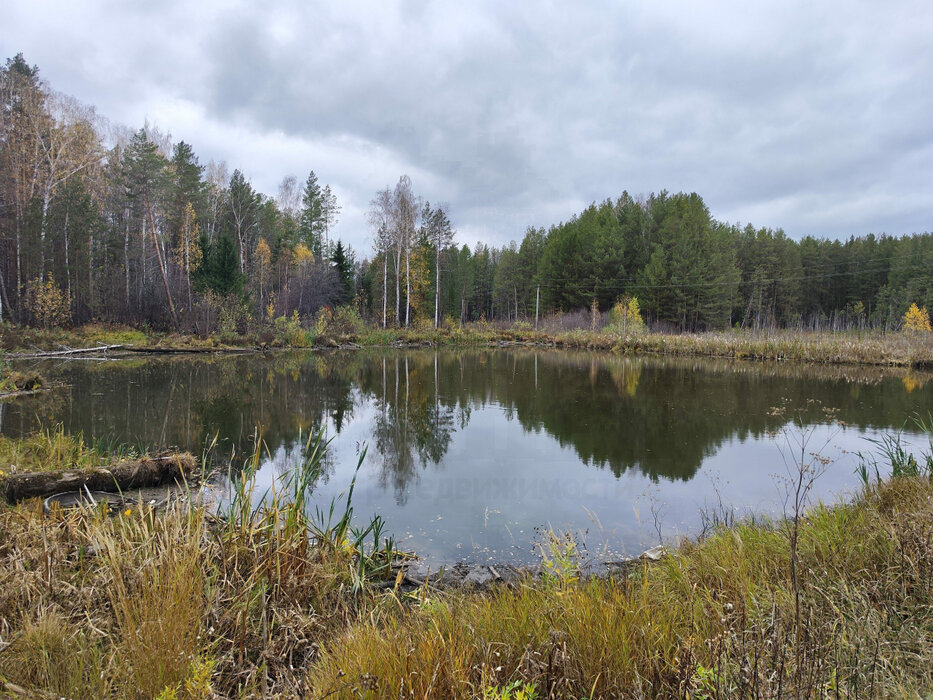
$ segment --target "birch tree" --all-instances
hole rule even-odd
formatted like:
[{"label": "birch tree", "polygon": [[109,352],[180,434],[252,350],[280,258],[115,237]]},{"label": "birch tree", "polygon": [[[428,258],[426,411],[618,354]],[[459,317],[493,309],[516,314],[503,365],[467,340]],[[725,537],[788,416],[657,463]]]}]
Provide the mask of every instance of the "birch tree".
[{"label": "birch tree", "polygon": [[195,212],[192,204],[188,202],[185,207],[183,220],[179,232],[177,245],[175,249],[175,261],[184,273],[187,293],[188,309],[192,309],[192,294],[191,275],[199,268],[202,257],[202,251],[199,244],[200,234]]},{"label": "birch tree", "polygon": [[297,219],[300,211],[301,201],[301,192],[298,186],[297,178],[293,175],[289,175],[283,178],[279,185],[276,199],[276,203],[280,212]]},{"label": "birch tree", "polygon": [[387,269],[389,252],[392,246],[393,240],[391,229],[394,219],[394,202],[391,190],[387,187],[377,193],[374,199],[370,201],[369,221],[374,231],[374,245],[377,255],[382,255],[383,265],[382,323],[383,328],[387,328]]},{"label": "birch tree", "polygon": [[230,180],[229,170],[226,162],[222,161],[218,163],[212,160],[208,164],[206,168],[206,180],[207,218],[206,226],[202,227],[202,232],[206,237],[208,243],[213,243],[219,228],[228,199],[228,193],[227,186]]},{"label": "birch tree", "polygon": [[[407,328],[410,324],[411,272],[411,253],[420,212],[420,204],[413,192],[410,178],[406,175],[402,175],[394,190],[394,208],[395,218],[394,235],[397,253],[397,264],[399,268],[403,255],[405,259],[406,267],[405,277],[406,281],[406,299],[405,322]],[[398,286],[397,281],[397,315],[399,311]]]},{"label": "birch tree", "polygon": [[238,254],[240,273],[245,275],[247,271],[247,257],[251,249],[251,237],[256,228],[257,221],[256,216],[260,198],[238,168],[233,174],[230,181],[228,200],[228,211],[231,225],[238,247]]},{"label": "birch tree", "polygon": [[453,244],[454,234],[447,212],[447,206],[442,204],[432,211],[429,202],[424,205],[422,212],[422,219],[430,244],[434,247],[435,259],[435,300],[434,323],[435,328],[439,327],[440,315],[441,277],[441,259],[442,251]]},{"label": "birch tree", "polygon": [[44,280],[46,268],[46,240],[48,236],[48,214],[53,195],[57,189],[75,175],[101,160],[103,154],[94,125],[96,118],[95,109],[83,105],[73,98],[54,92],[47,101],[48,112],[33,121],[37,143],[40,147],[41,171],[40,181],[41,213],[39,250],[40,259],[39,276],[40,282]]}]

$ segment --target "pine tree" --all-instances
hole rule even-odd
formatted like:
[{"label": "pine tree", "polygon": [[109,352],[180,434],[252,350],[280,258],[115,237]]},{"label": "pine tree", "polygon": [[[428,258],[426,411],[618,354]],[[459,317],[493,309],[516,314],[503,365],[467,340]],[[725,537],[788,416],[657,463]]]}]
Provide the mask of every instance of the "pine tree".
[{"label": "pine tree", "polygon": [[323,253],[324,213],[324,197],[316,175],[312,169],[307,179],[302,194],[298,226],[298,237],[313,254],[316,258],[320,258]]},{"label": "pine tree", "polygon": [[329,233],[333,227],[337,224],[341,208],[337,202],[336,195],[333,194],[329,185],[325,185],[321,195],[322,201],[323,245],[323,251],[324,255],[330,255],[330,250]]},{"label": "pine tree", "polygon": [[168,188],[169,208],[168,220],[170,232],[173,237],[173,246],[177,246],[184,226],[189,217],[185,210],[190,205],[193,209],[195,216],[199,219],[203,216],[206,206],[206,185],[203,181],[203,170],[191,146],[184,141],[180,141],[175,145],[170,163],[169,184]]},{"label": "pine tree", "polygon": [[140,129],[134,136],[126,151],[124,162],[124,180],[128,197],[135,205],[135,212],[141,226],[140,233],[144,248],[147,230],[153,244],[170,314],[174,325],[177,331],[179,325],[168,281],[168,277],[156,218],[160,203],[163,199],[166,182],[166,160],[160,152],[156,143],[150,139],[145,129]]}]

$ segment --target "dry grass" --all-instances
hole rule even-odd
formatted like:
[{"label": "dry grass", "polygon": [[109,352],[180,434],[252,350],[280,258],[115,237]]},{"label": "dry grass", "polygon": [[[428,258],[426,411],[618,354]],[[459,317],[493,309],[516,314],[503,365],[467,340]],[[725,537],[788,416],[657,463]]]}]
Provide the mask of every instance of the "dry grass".
[{"label": "dry grass", "polygon": [[102,345],[146,343],[147,333],[141,330],[118,324],[89,324],[67,329],[59,328],[45,329],[21,327],[4,324],[0,330],[0,345],[4,350],[30,352],[38,350],[60,350],[64,347],[78,348]]},{"label": "dry grass", "polygon": [[856,364],[925,367],[933,366],[933,336],[897,333],[821,333],[790,331],[771,332],[734,332],[675,335],[654,334],[620,337],[612,346],[614,350],[628,353],[651,352],[674,355],[708,356],[758,360],[791,360],[830,364]]},{"label": "dry grass", "polygon": [[[853,364],[933,368],[933,334],[866,331],[821,332],[790,330],[736,330],[685,334],[651,332],[617,333],[605,326],[605,313],[597,325],[600,330],[590,330],[590,317],[587,313],[542,319],[540,331],[536,331],[526,322],[469,323],[461,327],[450,324],[436,330],[432,328],[386,329],[358,324],[326,337],[368,346],[475,345],[524,344],[611,351],[627,354],[649,353],[682,356],[696,356],[759,360],[787,360],[831,364]],[[265,343],[265,333],[237,336],[200,336],[189,334],[159,334],[118,326],[87,325],[73,329],[38,330],[6,326],[0,341],[4,349],[22,351],[113,344],[196,349],[200,350],[258,346]],[[301,335],[295,347],[306,347],[316,336],[314,329]],[[272,345],[286,348],[290,342],[281,338]]]},{"label": "dry grass", "polygon": [[233,504],[222,518],[203,507],[178,507],[162,514],[139,505],[111,518],[99,510],[54,511],[44,516],[37,501],[0,509],[0,689],[52,692],[62,697],[198,697],[271,695],[295,696],[304,685],[303,671],[329,637],[382,608],[382,597],[368,584],[383,577],[385,560],[394,554],[390,544],[379,551],[365,548],[361,539],[373,531],[355,532],[340,508],[325,541],[317,521],[310,519],[290,488],[300,489],[313,475],[319,452],[311,442],[312,458],[297,472],[302,477],[259,507],[254,507],[255,469],[247,469]]},{"label": "dry grass", "polygon": [[795,624],[788,538],[780,526],[744,524],[721,531],[701,542],[687,543],[657,566],[640,565],[626,577],[569,585],[535,582],[481,596],[454,593],[420,605],[376,627],[370,624],[355,625],[315,664],[311,687],[338,697],[481,697],[485,690],[518,681],[537,687],[541,697],[907,697],[933,687],[933,487],[927,477],[902,478],[870,488],[854,505],[815,509],[801,525],[802,625]]},{"label": "dry grass", "polygon": [[44,377],[38,372],[34,370],[16,371],[9,370],[4,366],[0,366],[0,398],[10,394],[14,394],[22,392],[34,392],[43,388],[47,383]]},{"label": "dry grass", "polygon": [[436,330],[371,329],[353,338],[364,345],[477,345],[524,344],[607,351],[625,354],[655,354],[755,360],[783,360],[838,365],[870,365],[933,368],[933,334],[864,332],[736,331],[678,334],[640,332],[620,333],[579,329],[535,332],[527,324],[519,323],[510,327],[473,324]]},{"label": "dry grass", "polygon": [[[555,537],[546,556],[548,576],[482,593],[420,590],[403,596],[386,574],[392,547],[367,547],[362,540],[374,531],[355,532],[349,527],[348,504],[331,517],[309,518],[297,494],[313,477],[315,446],[309,443],[309,461],[263,506],[253,507],[254,470],[247,468],[232,506],[221,519],[199,506],[159,514],[140,507],[111,518],[98,511],[55,512],[44,517],[36,502],[0,510],[0,681],[9,693],[54,693],[56,697],[439,697],[695,697],[917,697],[933,688],[933,483],[922,465],[918,475],[871,482],[853,503],[831,507],[816,506],[799,523],[797,590],[791,572],[792,546],[785,523],[741,523],[682,545],[658,564],[639,564],[616,578],[579,580],[572,548]],[[793,602],[800,597],[799,625]]]}]

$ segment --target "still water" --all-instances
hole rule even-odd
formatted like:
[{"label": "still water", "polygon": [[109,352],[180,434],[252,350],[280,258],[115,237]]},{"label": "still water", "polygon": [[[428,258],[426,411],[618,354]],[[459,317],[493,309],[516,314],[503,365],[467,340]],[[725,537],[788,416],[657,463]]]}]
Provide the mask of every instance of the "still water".
[{"label": "still water", "polygon": [[783,507],[787,471],[802,453],[830,460],[816,484],[813,498],[831,502],[858,488],[857,452],[871,452],[879,435],[902,430],[908,443],[928,449],[927,439],[914,431],[909,417],[933,410],[931,374],[896,370],[642,357],[525,349],[431,350],[133,359],[129,360],[45,362],[34,365],[63,388],[0,406],[0,432],[11,436],[58,423],[84,437],[151,448],[176,447],[200,454],[206,441],[218,436],[217,459],[252,453],[257,427],[272,456],[263,461],[258,477],[261,491],[299,462],[308,431],[325,430],[329,442],[325,472],[315,485],[312,501],[325,507],[346,489],[365,450],[352,502],[359,522],[379,513],[402,545],[436,564],[464,561],[535,562],[542,527],[575,533],[594,557],[637,553],[659,541],[699,532],[704,510],[777,515]]}]

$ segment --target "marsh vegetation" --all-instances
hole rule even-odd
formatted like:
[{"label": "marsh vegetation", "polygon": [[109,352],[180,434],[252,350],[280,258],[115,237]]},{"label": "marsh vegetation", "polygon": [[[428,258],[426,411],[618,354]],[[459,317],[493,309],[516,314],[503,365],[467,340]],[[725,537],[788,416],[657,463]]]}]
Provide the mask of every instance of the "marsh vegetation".
[{"label": "marsh vegetation", "polygon": [[[892,478],[867,478],[853,501],[789,511],[786,518],[742,521],[684,542],[657,563],[640,562],[606,578],[582,578],[574,538],[552,535],[542,542],[543,575],[479,593],[423,588],[405,593],[392,565],[396,554],[391,540],[380,538],[378,520],[354,530],[350,491],[329,510],[310,515],[303,505],[304,488],[320,473],[321,443],[307,440],[302,464],[259,509],[252,506],[258,452],[242,472],[232,504],[219,514],[197,504],[160,514],[141,506],[110,517],[97,508],[45,514],[32,504],[0,508],[0,682],[7,694],[52,693],[61,696],[196,698],[261,695],[351,697],[863,697],[909,696],[930,688],[933,543],[933,460],[928,453],[905,458],[905,449],[874,453],[875,464]],[[77,447],[87,460],[94,457],[85,445]],[[810,467],[796,464],[804,478]]]}]

